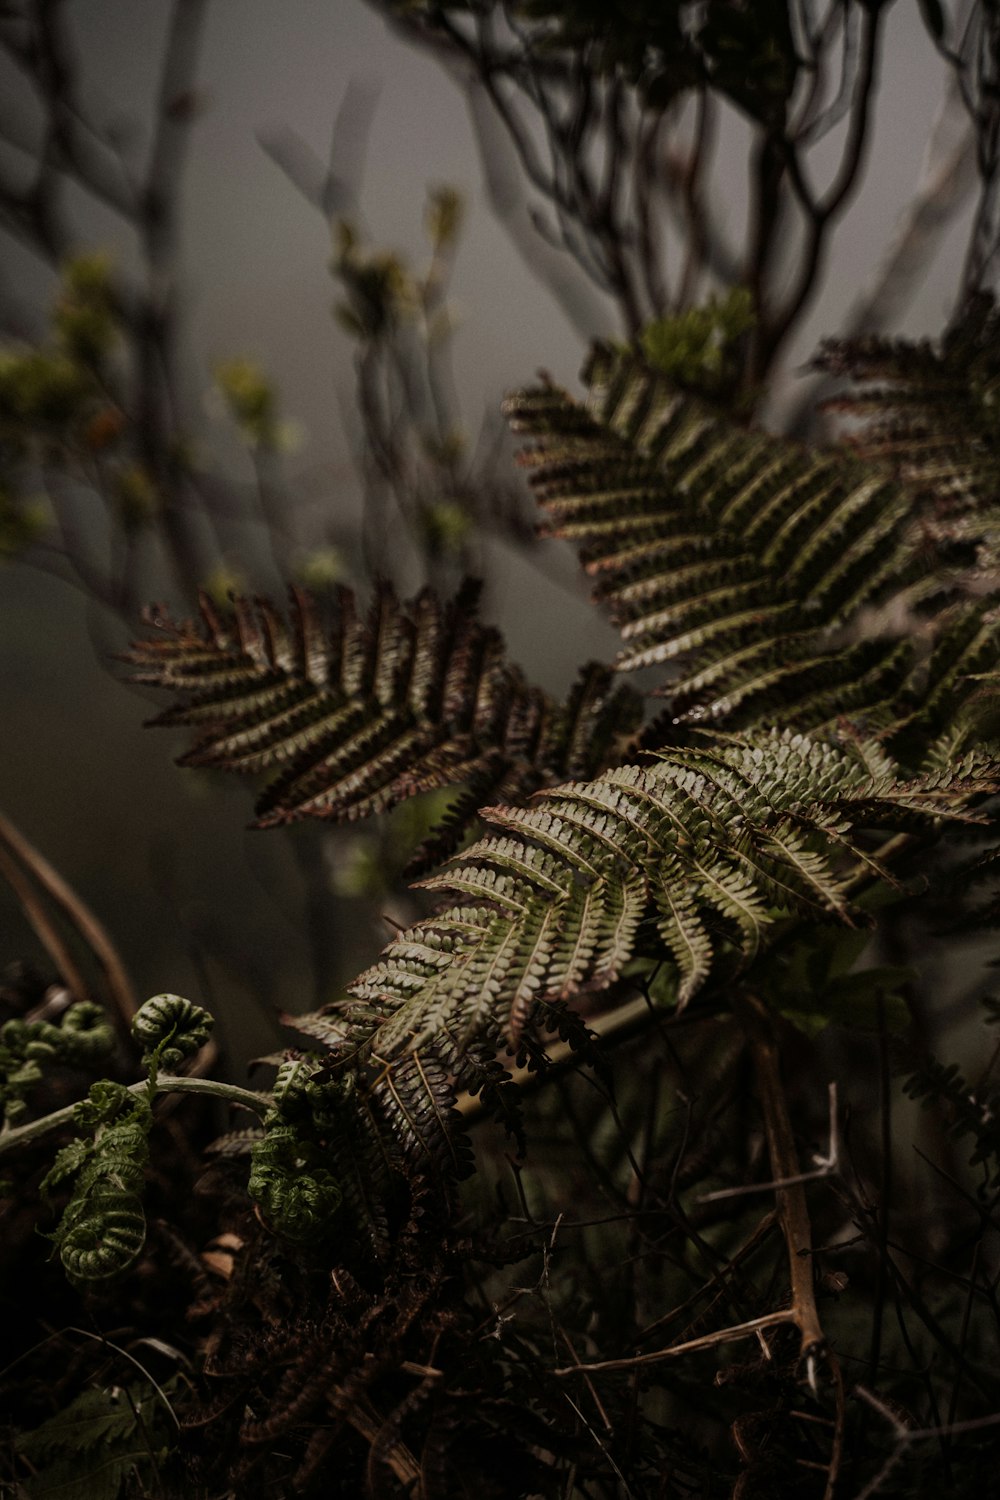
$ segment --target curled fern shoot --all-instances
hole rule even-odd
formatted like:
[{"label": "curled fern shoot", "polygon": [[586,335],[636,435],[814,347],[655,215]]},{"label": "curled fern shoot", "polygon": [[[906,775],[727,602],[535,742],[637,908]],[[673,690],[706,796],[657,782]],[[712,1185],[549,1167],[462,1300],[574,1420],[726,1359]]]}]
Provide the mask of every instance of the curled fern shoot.
[{"label": "curled fern shoot", "polygon": [[27,1097],[33,1087],[41,1081],[47,1068],[60,1065],[92,1071],[107,1063],[115,1049],[115,1035],[101,1008],[90,1002],[77,1002],[66,1010],[58,1024],[42,1020],[11,1019],[0,1028],[0,1102],[6,1122],[12,1123],[28,1109]]},{"label": "curled fern shoot", "polygon": [[[72,1181],[71,1197],[52,1237],[69,1280],[80,1288],[107,1285],[136,1261],[143,1247],[146,1229],[142,1195],[153,1118],[151,1105],[157,1086],[157,1071],[161,1064],[173,1068],[200,1049],[211,1033],[212,1019],[207,1011],[180,996],[164,994],[147,1001],[133,1019],[133,1036],[144,1047],[143,1062],[150,1072],[147,1084],[139,1089],[109,1080],[99,1080],[72,1110],[72,1123],[87,1135],[71,1142],[58,1153],[40,1188],[47,1197],[62,1183]],[[88,1032],[78,1019],[74,1035]]]},{"label": "curled fern shoot", "polygon": [[198,1052],[211,1036],[213,1020],[209,1012],[181,996],[165,993],[153,997],[140,1007],[132,1021],[132,1035],[143,1048],[143,1065],[152,1068],[176,1069],[182,1061]]},{"label": "curled fern shoot", "polygon": [[329,1152],[323,1149],[324,1127],[331,1127],[341,1087],[328,1081],[322,1084],[315,1080],[316,1064],[300,1058],[288,1060],[280,1065],[273,1093],[275,1107],[264,1117],[264,1136],[253,1144],[248,1192],[275,1230],[297,1244],[327,1239],[343,1197],[341,1186],[329,1168]]},{"label": "curled fern shoot", "polygon": [[296,1126],[275,1112],[264,1118],[264,1138],[254,1144],[248,1190],[252,1199],[259,1204],[267,1220],[279,1233],[299,1244],[326,1239],[343,1196],[337,1180],[324,1165],[320,1146],[304,1137]]},{"label": "curled fern shoot", "polygon": [[40,1187],[46,1197],[63,1182],[72,1181],[72,1194],[52,1238],[71,1284],[81,1288],[97,1288],[108,1285],[139,1258],[145,1239],[145,1218],[142,1205],[142,1192],[153,1119],[148,1097],[113,1082],[102,1079],[74,1109],[74,1123],[93,1134],[70,1143],[60,1151]]}]

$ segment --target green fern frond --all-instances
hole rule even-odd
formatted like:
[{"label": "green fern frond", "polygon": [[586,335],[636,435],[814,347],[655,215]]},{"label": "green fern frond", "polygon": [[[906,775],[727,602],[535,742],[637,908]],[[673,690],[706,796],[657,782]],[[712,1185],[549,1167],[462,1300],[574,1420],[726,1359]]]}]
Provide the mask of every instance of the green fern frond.
[{"label": "green fern frond", "polygon": [[862,870],[878,870],[859,837],[864,830],[928,825],[937,817],[969,817],[968,804],[996,789],[996,771],[972,759],[951,771],[905,780],[881,751],[838,747],[788,732],[714,738],[699,748],[666,752],[651,766],[624,765],[591,782],[569,783],[535,795],[528,807],[483,808],[488,833],[422,886],[446,898],[441,910],[402,933],[349,989],[354,1002],[328,1016],[333,1046],[369,1050],[386,1060],[447,1037],[452,1056],[497,1031],[512,1043],[546,1023],[545,1007],[614,983],[631,959],[664,943],[676,968],[676,1003],[685,1005],[714,972],[747,964],[785,918],[851,920],[850,886]]},{"label": "green fern frond", "polygon": [[42,1020],[11,1019],[0,1026],[0,1115],[10,1124],[26,1112],[31,1091],[42,1080],[44,1069],[56,1063],[75,1068],[93,1070],[107,1064],[115,1050],[115,1034],[100,1006],[82,1000],[73,1004],[65,1011],[58,1024]]},{"label": "green fern frond", "polygon": [[262,1138],[263,1132],[260,1127],[249,1127],[227,1132],[213,1141],[205,1148],[206,1154],[214,1158],[231,1158],[248,1156],[256,1143]]},{"label": "green fern frond", "polygon": [[[648,766],[624,765],[590,781],[570,782],[535,794],[528,806],[484,807],[485,835],[421,885],[441,897],[440,909],[399,934],[338,1004],[289,1023],[323,1051],[300,1098],[275,1098],[283,1129],[310,1143],[295,1158],[307,1176],[314,1162],[333,1175],[344,1201],[343,1218],[380,1258],[387,1252],[394,1203],[403,1182],[445,1192],[471,1168],[469,1148],[454,1099],[464,1088],[518,1140],[519,1115],[509,1072],[500,1059],[504,1047],[534,1068],[544,1069],[553,1036],[564,1038],[585,1059],[590,1045],[586,1021],[574,1008],[587,993],[609,992],[637,961],[666,963],[663,990],[681,1007],[702,990],[731,983],[789,924],[864,920],[851,893],[886,873],[870,851],[870,834],[913,828],[927,832],[942,819],[976,819],[972,807],[999,787],[995,762],[973,758],[918,778],[904,778],[882,748],[873,742],[830,743],[787,732],[703,736],[690,748],[664,752]],[[277,1181],[287,1193],[288,1163],[282,1158]],[[266,1201],[270,1217],[280,1229],[279,1205]]]},{"label": "green fern frond", "polygon": [[[544,1069],[553,1037],[564,1038],[583,1060],[594,1061],[586,1021],[575,1008],[581,999],[625,982],[634,962],[664,964],[659,994],[681,1008],[702,990],[728,986],[789,924],[867,920],[852,897],[873,879],[893,879],[871,852],[871,835],[911,829],[927,833],[945,819],[976,820],[976,806],[1000,787],[996,761],[970,757],[951,768],[908,779],[876,742],[849,739],[838,745],[786,731],[703,736],[692,747],[665,751],[649,765],[623,765],[589,781],[570,782],[536,793],[528,805],[484,807],[485,834],[421,886],[441,897],[440,909],[399,934],[337,1004],[287,1023],[323,1049],[305,1096],[312,1116],[296,1118],[343,1192],[345,1216],[379,1257],[386,1253],[394,1198],[404,1182],[443,1191],[470,1169],[469,1147],[454,1101],[465,1089],[518,1140],[520,1123],[511,1077],[501,1058],[504,1048],[534,1069]],[[304,1105],[277,1102],[286,1119]]]},{"label": "green fern frond", "polygon": [[[1000,373],[1000,313],[990,293],[979,293],[970,300],[958,322],[948,331],[937,348],[930,343],[871,336],[824,341],[815,365],[830,374],[849,377],[858,387],[826,404],[860,421],[860,428],[851,435],[851,443],[863,456],[893,463],[908,480],[933,488],[936,499],[935,519],[938,529],[975,540],[980,526],[967,530],[962,519],[992,515],[996,532],[996,499],[1000,485],[1000,464],[997,452],[996,398]],[[993,545],[991,562],[999,555]]]},{"label": "green fern frond", "polygon": [[[18,1440],[18,1449],[41,1463],[61,1453],[80,1455],[108,1444],[117,1444],[135,1434],[137,1426],[136,1413],[124,1391],[114,1392],[102,1389],[84,1391],[64,1410]],[[141,1391],[142,1396],[148,1397],[149,1391]],[[140,1388],[128,1394],[139,1394]]]},{"label": "green fern frond", "polygon": [[[816,730],[849,715],[886,734],[915,712],[949,712],[968,697],[967,673],[1000,655],[994,612],[980,600],[962,602],[960,565],[967,555],[952,537],[933,534],[932,509],[915,491],[896,482],[889,467],[861,461],[843,450],[814,451],[759,431],[744,430],[650,371],[633,356],[599,345],[585,373],[591,394],[586,408],[552,385],[519,393],[505,403],[513,428],[533,439],[523,456],[538,500],[547,515],[546,533],[572,540],[622,633],[621,670],[666,665],[673,675],[666,687],[674,726],[702,722],[738,727],[775,723]],[[981,636],[981,654],[927,669],[925,645],[940,630]]]},{"label": "green fern frond", "polygon": [[259,827],[311,816],[346,821],[390,808],[403,798],[433,788],[468,784],[469,796],[430,837],[434,853],[449,854],[465,834],[477,806],[492,796],[522,797],[550,779],[594,773],[615,741],[636,727],[641,713],[635,693],[612,689],[606,668],[588,667],[563,706],[526,685],[519,671],[505,660],[500,635],[475,619],[475,588],[467,588],[446,608],[427,590],[407,605],[399,602],[389,584],[380,585],[366,618],[359,618],[353,596],[342,589],[328,618],[308,595],[293,589],[290,621],[282,621],[267,601],[234,600],[232,615],[223,616],[203,597],[201,621],[173,622],[161,614],[148,617],[155,633],[135,643],[124,659],[134,667],[133,680],[179,694],[179,701],[152,722],[195,727],[199,736],[180,764],[252,773],[278,772],[256,804]]},{"label": "green fern frond", "polygon": [[22,1491],[36,1500],[117,1500],[128,1477],[137,1473],[145,1480],[153,1482],[157,1464],[165,1458],[170,1439],[164,1391],[136,1382],[126,1388],[114,1387],[85,1390],[60,1412],[32,1430],[16,1438],[16,1451],[32,1464],[33,1476]]},{"label": "green fern frond", "polygon": [[131,1029],[133,1037],[142,1047],[142,1062],[147,1069],[162,1067],[166,1072],[175,1071],[185,1059],[195,1055],[210,1038],[214,1024],[212,1016],[202,1007],[178,995],[165,993],[152,997],[141,1006],[132,1020]]},{"label": "green fern frond", "polygon": [[142,1197],[153,1118],[148,1099],[120,1084],[103,1079],[93,1085],[87,1097],[75,1106],[73,1117],[76,1127],[94,1132],[90,1139],[73,1141],[61,1150],[40,1186],[43,1196],[68,1179],[74,1180],[71,1196],[52,1238],[70,1282],[81,1287],[108,1285],[137,1259],[144,1245],[146,1228]]},{"label": "green fern frond", "polygon": [[969,1164],[986,1166],[988,1184],[994,1187],[1000,1179],[1000,1089],[995,1085],[980,1090],[972,1086],[956,1064],[947,1065],[929,1056],[906,1081],[904,1087],[907,1095],[928,1105],[944,1106],[950,1134],[959,1139],[970,1138],[973,1146]]},{"label": "green fern frond", "polygon": [[[386,1254],[391,1240],[391,1216],[405,1185],[443,1192],[473,1169],[471,1151],[455,1108],[454,1081],[439,1059],[429,1054],[403,1054],[369,1073],[351,1068],[331,1071],[318,1056],[295,1056],[281,1065],[274,1089],[274,1107],[264,1120],[264,1131],[250,1146],[251,1167],[248,1190],[272,1227],[294,1244],[317,1246],[356,1235],[378,1260]],[[477,1060],[483,1085],[496,1089],[499,1064]]]}]

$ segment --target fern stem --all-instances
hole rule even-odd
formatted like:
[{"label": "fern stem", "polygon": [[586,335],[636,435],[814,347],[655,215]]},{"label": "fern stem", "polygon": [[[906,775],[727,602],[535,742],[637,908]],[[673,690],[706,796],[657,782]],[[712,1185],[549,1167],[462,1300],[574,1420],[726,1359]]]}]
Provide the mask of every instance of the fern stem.
[{"label": "fern stem", "polygon": [[733,1009],[744,1030],[751,1050],[768,1146],[772,1177],[783,1185],[775,1187],[775,1202],[785,1241],[789,1266],[791,1306],[787,1315],[800,1333],[800,1356],[806,1367],[807,1378],[816,1396],[815,1368],[818,1357],[823,1358],[834,1386],[835,1406],[834,1432],[823,1500],[833,1500],[842,1459],[845,1415],[843,1379],[839,1363],[828,1346],[816,1306],[811,1225],[808,1211],[805,1183],[796,1151],[787,1098],[780,1070],[780,1056],[766,1005],[754,996],[736,995]]},{"label": "fern stem", "polygon": [[663,1349],[626,1357],[571,1365],[554,1369],[553,1375],[560,1378],[596,1372],[631,1370],[686,1354],[712,1348],[756,1334],[761,1331],[793,1321],[793,1313],[787,1308],[733,1325]]},{"label": "fern stem", "polygon": [[57,973],[73,999],[80,1001],[92,1001],[93,997],[58,930],[50,918],[27,877],[8,853],[3,843],[4,821],[0,816],[0,874],[7,883],[21,907],[24,914],[55,966]]},{"label": "fern stem", "polygon": [[[156,1080],[154,1093],[190,1093],[213,1097],[248,1109],[260,1116],[264,1115],[272,1103],[270,1094],[245,1089],[239,1086],[202,1078],[181,1076],[161,1075]],[[76,1105],[71,1104],[29,1123],[0,1133],[0,1155],[71,1123]],[[139,1094],[149,1089],[148,1079],[129,1086],[129,1092]]]}]

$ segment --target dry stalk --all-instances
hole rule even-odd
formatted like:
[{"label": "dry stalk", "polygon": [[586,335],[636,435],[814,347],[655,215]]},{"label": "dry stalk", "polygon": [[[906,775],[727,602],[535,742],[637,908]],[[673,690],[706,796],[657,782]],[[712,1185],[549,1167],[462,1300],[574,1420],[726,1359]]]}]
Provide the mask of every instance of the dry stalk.
[{"label": "dry stalk", "polygon": [[92,997],[84,979],[58,929],[46,910],[44,904],[25,873],[8,852],[2,841],[2,831],[0,831],[0,874],[9,886],[36,936],[48,955],[62,983],[76,1001],[90,1001]]},{"label": "dry stalk", "polygon": [[81,998],[87,997],[87,990],[55,928],[45,915],[42,905],[24,884],[26,876],[49,897],[94,956],[104,973],[107,989],[120,1030],[126,1035],[137,1006],[131,983],[122,961],[102,924],[67,883],[6,817],[0,816],[0,852],[5,855],[3,872],[24,905],[25,912],[69,988]]},{"label": "dry stalk", "polygon": [[734,1007],[749,1042],[764,1121],[777,1209],[787,1249],[791,1290],[790,1318],[800,1332],[800,1356],[806,1363],[811,1385],[815,1383],[815,1363],[818,1356],[827,1353],[826,1340],[817,1310],[813,1275],[811,1226],[784,1086],[781,1078],[778,1048],[765,1006],[753,996],[739,996]]},{"label": "dry stalk", "polygon": [[[765,1128],[779,1221],[784,1235],[789,1266],[791,1297],[788,1319],[799,1329],[800,1355],[812,1393],[817,1394],[816,1364],[822,1358],[834,1388],[835,1412],[834,1427],[824,1500],[833,1500],[843,1453],[845,1402],[842,1374],[836,1357],[828,1347],[816,1304],[811,1224],[806,1197],[807,1174],[801,1174],[785,1091],[781,1076],[779,1052],[769,1014],[763,1003],[754,996],[737,996],[734,1009],[750,1045]],[[821,1165],[819,1176],[832,1169],[836,1159],[835,1096],[831,1096],[831,1132],[829,1161]]]}]

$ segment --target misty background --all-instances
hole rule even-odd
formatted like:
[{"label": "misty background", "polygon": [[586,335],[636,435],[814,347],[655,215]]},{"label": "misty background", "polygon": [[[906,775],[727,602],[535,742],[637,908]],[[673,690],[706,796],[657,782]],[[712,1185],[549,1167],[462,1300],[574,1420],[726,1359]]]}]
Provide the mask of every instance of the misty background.
[{"label": "misty background", "polygon": [[[333,319],[330,229],[261,145],[292,130],[324,159],[341,106],[341,154],[371,243],[400,250],[418,267],[428,254],[422,224],[428,184],[453,184],[465,197],[466,217],[450,295],[461,317],[454,345],[455,375],[468,431],[493,423],[504,390],[530,383],[540,367],[573,389],[589,336],[619,333],[612,308],[539,241],[529,265],[492,209],[463,94],[435,60],[407,45],[362,0],[212,0],[201,45],[195,117],[184,181],[180,262],[187,395],[212,461],[251,487],[250,462],[210,392],[217,362],[246,355],[264,369],[297,433],[286,471],[305,529],[342,535],[347,562],[360,514],[352,344]],[[239,1060],[274,1044],[273,1008],[304,1010],[328,998],[389,936],[370,905],[337,893],[328,931],[317,934],[293,839],[337,882],[337,859],[349,860],[356,830],[329,841],[323,829],[298,826],[287,837],[247,831],[253,789],[238,782],[173,768],[183,737],[141,728],[157,705],[122,681],[111,655],[128,643],[122,622],[27,558],[0,567],[0,806],[106,924],[131,972],[139,997],[171,989],[209,1005],[220,1018],[221,1046]],[[855,202],[836,233],[823,290],[789,349],[769,402],[776,419],[795,400],[804,364],[822,335],[836,333],[872,275],[917,180],[946,79],[913,3],[890,11],[868,166]],[[569,552],[551,543],[531,558],[495,539],[486,543],[489,586],[484,608],[531,679],[562,693],[583,658],[614,656],[616,635],[590,607]],[[68,7],[77,32],[84,94],[138,156],[147,138],[170,7],[165,0],[76,0]],[[0,295],[8,334],[40,335],[54,279],[15,238],[0,236]],[[958,214],[928,272],[912,294],[899,331],[936,336],[954,310],[967,216]],[[739,125],[731,120],[722,134],[711,192],[734,241],[738,241],[747,200]],[[0,963],[43,956],[14,900],[0,889]],[[117,222],[80,202],[80,244],[108,249],[126,263],[133,250]],[[31,125],[31,99],[6,63],[0,77],[0,121]],[[222,562],[239,574],[254,528],[235,525]],[[149,584],[178,611],[186,604],[154,569]],[[24,156],[2,144],[0,162],[17,171]],[[332,964],[317,984],[316,945]]]}]

